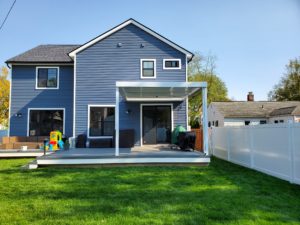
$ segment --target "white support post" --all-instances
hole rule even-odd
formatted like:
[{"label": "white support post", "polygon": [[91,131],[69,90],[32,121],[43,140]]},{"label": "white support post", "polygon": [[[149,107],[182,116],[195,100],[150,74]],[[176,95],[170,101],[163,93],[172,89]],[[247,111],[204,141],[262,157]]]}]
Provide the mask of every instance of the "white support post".
[{"label": "white support post", "polygon": [[203,136],[203,147],[204,153],[208,155],[208,126],[207,109],[207,87],[203,87],[202,90],[202,118]]},{"label": "white support post", "polygon": [[119,87],[116,87],[116,97],[115,114],[115,156],[119,156]]}]

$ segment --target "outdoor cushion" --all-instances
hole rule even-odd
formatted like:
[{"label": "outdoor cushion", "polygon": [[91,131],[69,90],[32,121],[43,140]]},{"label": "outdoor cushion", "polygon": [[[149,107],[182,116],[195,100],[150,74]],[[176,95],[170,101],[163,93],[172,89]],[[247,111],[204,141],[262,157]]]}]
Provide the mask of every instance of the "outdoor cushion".
[{"label": "outdoor cushion", "polygon": [[38,143],[30,142],[17,142],[19,143],[14,143],[13,146],[14,149],[21,149],[21,146],[27,146],[28,149],[39,149],[39,145]]},{"label": "outdoor cushion", "polygon": [[26,142],[37,142],[38,140],[39,139],[35,136],[30,136],[26,138]]},{"label": "outdoor cushion", "polygon": [[9,137],[2,137],[2,144],[6,144],[10,143],[10,141]]},{"label": "outdoor cushion", "polygon": [[13,149],[13,144],[7,143],[5,144],[0,145],[0,149]]},{"label": "outdoor cushion", "polygon": [[90,142],[89,147],[92,148],[111,148],[112,146],[112,139],[110,138],[106,138],[108,139],[90,139],[89,142]]},{"label": "outdoor cushion", "polygon": [[27,137],[17,136],[11,136],[10,138],[9,136],[9,141],[10,143],[21,142],[26,142],[27,141]]},{"label": "outdoor cushion", "polygon": [[38,142],[44,142],[45,139],[48,139],[49,141],[49,136],[38,136],[37,139]]}]

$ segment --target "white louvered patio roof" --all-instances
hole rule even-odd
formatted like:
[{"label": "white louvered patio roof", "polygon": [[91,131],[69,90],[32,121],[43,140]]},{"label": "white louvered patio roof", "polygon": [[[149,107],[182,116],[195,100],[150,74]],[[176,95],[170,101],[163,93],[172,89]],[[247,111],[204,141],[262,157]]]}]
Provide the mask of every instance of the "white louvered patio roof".
[{"label": "white louvered patio roof", "polygon": [[132,81],[116,81],[116,87],[118,87],[123,98],[127,101],[137,102],[140,101],[149,101],[153,102],[158,101],[182,101],[187,97],[193,94],[202,88],[207,86],[206,82],[154,82]]}]

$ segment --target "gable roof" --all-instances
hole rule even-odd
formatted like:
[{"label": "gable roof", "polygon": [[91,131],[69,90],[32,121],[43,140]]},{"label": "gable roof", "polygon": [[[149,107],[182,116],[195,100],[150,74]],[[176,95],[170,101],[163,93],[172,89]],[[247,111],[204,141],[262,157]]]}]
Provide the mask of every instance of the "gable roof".
[{"label": "gable roof", "polygon": [[266,101],[257,101],[253,102],[249,101],[243,102],[233,101],[235,102],[212,102],[211,105],[217,108],[222,115],[226,118],[264,118],[277,115],[300,115],[300,101],[288,101],[284,102]]},{"label": "gable roof", "polygon": [[104,33],[89,41],[79,47],[75,49],[71,52],[70,51],[69,56],[73,58],[76,54],[91,46],[116,32],[129,25],[132,24],[138,27],[153,36],[164,42],[179,51],[183,53],[187,56],[189,62],[193,57],[193,53],[180,46],[166,38],[151,29],[131,18]]},{"label": "gable roof", "polygon": [[270,115],[271,116],[275,116],[292,115],[300,115],[300,104],[297,106],[285,107],[276,109],[271,112]]},{"label": "gable roof", "polygon": [[67,54],[80,46],[81,45],[40,45],[36,47],[16,56],[7,60],[6,63],[73,63],[73,59]]}]

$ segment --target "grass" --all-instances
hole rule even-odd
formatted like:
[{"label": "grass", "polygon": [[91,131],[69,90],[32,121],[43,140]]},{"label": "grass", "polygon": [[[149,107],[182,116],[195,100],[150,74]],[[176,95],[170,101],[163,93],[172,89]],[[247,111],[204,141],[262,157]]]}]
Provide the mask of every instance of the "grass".
[{"label": "grass", "polygon": [[26,159],[0,160],[0,224],[40,224],[50,225],[69,224],[131,224],[244,224],[300,224],[300,187],[278,179],[214,158],[208,167],[127,167],[105,168],[43,168],[32,171],[23,171],[19,168],[30,160]]}]

